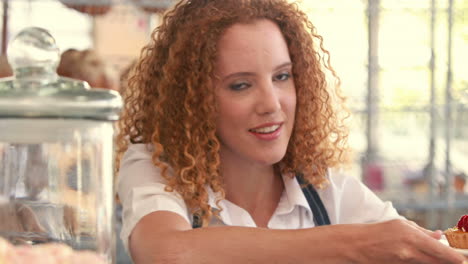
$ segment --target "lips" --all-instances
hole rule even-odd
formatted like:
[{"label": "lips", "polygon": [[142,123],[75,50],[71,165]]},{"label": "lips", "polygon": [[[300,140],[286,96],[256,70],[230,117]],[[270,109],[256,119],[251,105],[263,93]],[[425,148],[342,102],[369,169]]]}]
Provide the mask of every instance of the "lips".
[{"label": "lips", "polygon": [[249,129],[250,132],[263,134],[267,134],[272,133],[279,129],[279,127],[282,125],[278,124],[274,124],[274,125],[267,126],[263,126],[251,129]]},{"label": "lips", "polygon": [[279,138],[282,132],[282,127],[283,123],[266,123],[254,128],[248,130],[252,135],[259,139],[263,141],[270,141],[275,140]]}]

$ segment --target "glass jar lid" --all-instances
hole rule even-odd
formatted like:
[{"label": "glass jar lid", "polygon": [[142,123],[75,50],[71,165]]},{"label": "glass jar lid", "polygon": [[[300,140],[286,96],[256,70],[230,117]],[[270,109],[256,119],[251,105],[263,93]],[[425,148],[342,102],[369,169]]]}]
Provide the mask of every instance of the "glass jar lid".
[{"label": "glass jar lid", "polygon": [[122,106],[122,99],[118,92],[112,90],[96,88],[91,89],[87,82],[58,76],[56,72],[60,57],[59,50],[54,39],[48,31],[37,27],[30,27],[21,31],[10,43],[7,56],[14,73],[14,77],[0,78],[0,118],[62,118],[108,120],[117,120]]}]

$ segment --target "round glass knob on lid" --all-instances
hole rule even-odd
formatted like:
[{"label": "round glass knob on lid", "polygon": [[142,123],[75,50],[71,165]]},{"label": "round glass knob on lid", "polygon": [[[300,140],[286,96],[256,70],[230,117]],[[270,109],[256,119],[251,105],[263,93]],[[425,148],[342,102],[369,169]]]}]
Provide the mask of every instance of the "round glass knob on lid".
[{"label": "round glass knob on lid", "polygon": [[70,118],[104,120],[117,120],[122,104],[122,100],[118,92],[106,89],[92,88],[84,81],[57,76],[56,70],[61,55],[54,39],[48,31],[37,27],[31,27],[23,30],[11,41],[8,50],[8,59],[13,69],[14,78],[8,78],[0,79],[0,117],[31,118]]},{"label": "round glass knob on lid", "polygon": [[10,64],[14,70],[17,78],[21,77],[22,71],[29,68],[43,69],[49,71],[52,76],[59,62],[60,57],[59,50],[53,37],[46,30],[36,27],[31,27],[20,32],[9,45],[8,58]]}]

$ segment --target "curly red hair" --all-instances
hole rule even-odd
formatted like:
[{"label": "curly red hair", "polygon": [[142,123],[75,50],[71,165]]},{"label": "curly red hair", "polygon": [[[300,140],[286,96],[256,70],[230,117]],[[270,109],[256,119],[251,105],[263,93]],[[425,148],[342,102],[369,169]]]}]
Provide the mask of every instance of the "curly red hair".
[{"label": "curly red hair", "polygon": [[[344,123],[349,111],[342,107],[344,100],[339,89],[339,80],[329,62],[329,53],[323,48],[322,38],[304,13],[295,5],[282,0],[183,0],[165,15],[162,24],[152,33],[152,42],[143,48],[140,59],[134,70],[124,97],[125,105],[119,124],[119,133],[117,137],[117,168],[123,154],[131,143],[144,143],[154,146],[152,158],[154,164],[161,169],[162,176],[167,180],[167,191],[177,191],[184,199],[192,213],[200,210],[207,221],[212,216],[206,186],[210,186],[214,192],[218,192],[224,197],[223,181],[219,171],[220,160],[218,155],[220,143],[216,136],[215,122],[217,113],[213,82],[218,41],[227,28],[236,23],[250,23],[259,19],[269,19],[278,25],[287,43],[292,61],[297,100],[295,124],[285,157],[277,166],[283,173],[302,173],[307,181],[319,187],[326,182],[326,169],[340,165],[346,161],[348,131]],[[331,74],[337,85],[330,88],[327,82],[327,72]]]}]

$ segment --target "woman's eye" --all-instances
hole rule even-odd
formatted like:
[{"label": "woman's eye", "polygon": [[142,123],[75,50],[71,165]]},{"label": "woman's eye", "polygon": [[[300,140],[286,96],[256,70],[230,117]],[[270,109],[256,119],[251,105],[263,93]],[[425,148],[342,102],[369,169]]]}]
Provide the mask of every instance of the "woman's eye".
[{"label": "woman's eye", "polygon": [[279,81],[285,81],[289,79],[290,77],[290,73],[284,72],[286,73],[283,73],[279,74],[274,77],[274,80]]},{"label": "woman's eye", "polygon": [[232,90],[237,91],[245,89],[251,86],[249,85],[251,84],[244,82],[240,82],[242,83],[236,83],[229,85],[229,88]]}]

